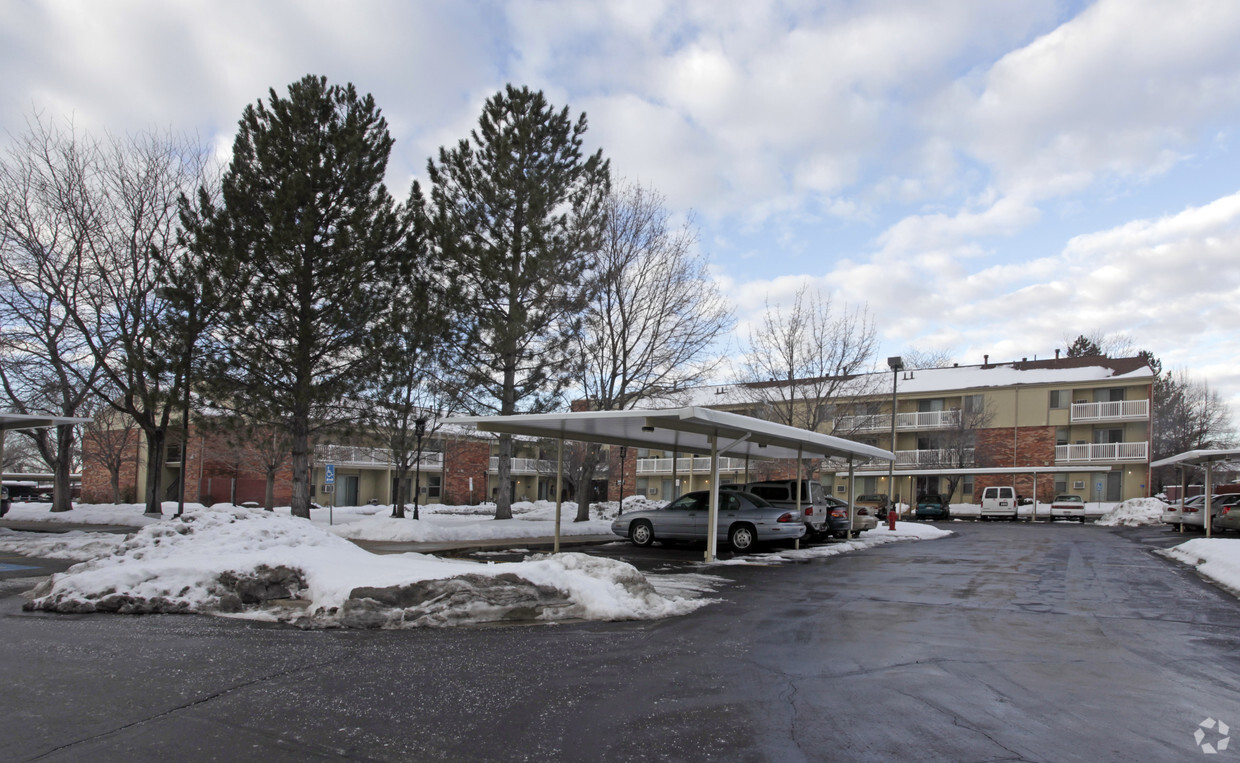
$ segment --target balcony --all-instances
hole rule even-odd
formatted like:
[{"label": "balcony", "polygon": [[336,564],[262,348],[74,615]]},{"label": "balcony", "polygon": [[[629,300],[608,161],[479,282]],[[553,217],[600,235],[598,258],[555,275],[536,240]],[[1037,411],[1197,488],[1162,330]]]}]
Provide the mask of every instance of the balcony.
[{"label": "balcony", "polygon": [[[659,474],[666,474],[670,475],[673,471],[672,458],[638,458],[636,474],[640,475]],[[682,457],[676,459],[676,473],[681,474],[710,472],[710,457]],[[743,471],[745,467],[745,459],[726,457],[719,457],[719,472],[728,472]]]},{"label": "balcony", "polygon": [[1149,399],[1140,400],[1086,403],[1076,403],[1071,406],[1071,422],[1076,423],[1148,420],[1149,416]]},{"label": "balcony", "polygon": [[[959,468],[962,460],[966,467],[974,465],[974,455],[975,449],[969,447],[962,452],[952,449],[932,449],[896,451],[895,467],[900,469],[919,468]],[[889,462],[873,459],[857,465],[858,470],[877,469],[888,470]]]},{"label": "balcony", "polygon": [[[956,409],[939,411],[898,413],[896,417],[896,430],[923,430],[949,428],[958,426],[960,422],[960,411]],[[871,414],[867,415],[842,417],[836,422],[835,432],[886,431],[891,431],[891,414]]]},{"label": "balcony", "polygon": [[1056,463],[1136,462],[1145,462],[1148,457],[1148,442],[1123,442],[1113,443],[1062,445],[1056,445]]},{"label": "balcony", "polygon": [[[511,457],[510,462],[510,473],[514,475],[554,475],[557,470],[557,463],[551,460],[541,459]],[[499,457],[493,456],[489,460],[489,473],[498,473]]]},{"label": "balcony", "polygon": [[[315,462],[321,464],[331,463],[337,466],[350,467],[393,468],[392,450],[385,448],[376,448],[361,446],[329,445],[320,445],[315,447]],[[421,469],[443,470],[443,454],[439,452],[423,452],[421,458]]]}]

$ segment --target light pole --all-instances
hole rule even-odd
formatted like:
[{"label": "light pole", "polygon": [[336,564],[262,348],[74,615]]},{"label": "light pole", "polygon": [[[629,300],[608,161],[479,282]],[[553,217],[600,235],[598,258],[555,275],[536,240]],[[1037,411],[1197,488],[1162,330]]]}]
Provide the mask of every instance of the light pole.
[{"label": "light pole", "polygon": [[422,452],[422,439],[425,434],[427,421],[426,417],[420,417],[415,420],[416,451],[417,450],[415,466],[415,480],[413,488],[415,504],[413,518],[416,520],[420,519],[419,514],[420,482],[420,467]]},{"label": "light pole", "polygon": [[[904,368],[901,356],[893,356],[888,358],[888,364],[893,373],[892,409],[891,416],[891,451],[894,457],[896,452],[897,385],[899,372]],[[889,473],[888,490],[889,506],[888,511],[895,511],[894,496],[894,467],[895,463],[894,459],[889,464]]]}]

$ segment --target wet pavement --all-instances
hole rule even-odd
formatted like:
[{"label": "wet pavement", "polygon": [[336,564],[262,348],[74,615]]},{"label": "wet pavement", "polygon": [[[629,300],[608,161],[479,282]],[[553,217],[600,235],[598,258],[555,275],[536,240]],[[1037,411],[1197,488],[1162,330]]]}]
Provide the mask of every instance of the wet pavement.
[{"label": "wet pavement", "polygon": [[[895,543],[826,559],[761,566],[699,566],[700,548],[638,549],[621,542],[588,548],[661,573],[722,577],[716,603],[687,616],[667,620],[386,632],[314,631],[197,616],[74,616],[22,613],[20,597],[0,592],[0,654],[8,687],[0,699],[0,757],[6,760],[296,759],[423,760],[1181,760],[1203,755],[1193,734],[1207,718],[1240,725],[1240,608],[1236,599],[1154,552],[1188,538],[1162,529],[963,522],[946,524],[958,535],[943,540]],[[1203,743],[1220,742],[1216,725],[1203,732]]]}]

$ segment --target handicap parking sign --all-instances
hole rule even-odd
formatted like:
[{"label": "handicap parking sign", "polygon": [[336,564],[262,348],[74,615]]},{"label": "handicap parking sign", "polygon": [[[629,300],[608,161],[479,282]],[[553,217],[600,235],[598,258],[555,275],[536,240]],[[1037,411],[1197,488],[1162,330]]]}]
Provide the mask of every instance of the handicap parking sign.
[{"label": "handicap parking sign", "polygon": [[325,484],[334,484],[335,476],[335,469],[334,464],[325,464]]}]

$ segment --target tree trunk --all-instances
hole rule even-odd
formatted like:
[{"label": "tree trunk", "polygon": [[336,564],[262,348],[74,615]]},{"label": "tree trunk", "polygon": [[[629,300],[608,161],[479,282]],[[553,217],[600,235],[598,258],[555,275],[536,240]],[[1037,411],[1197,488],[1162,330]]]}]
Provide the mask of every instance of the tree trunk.
[{"label": "tree trunk", "polygon": [[275,471],[269,470],[266,476],[264,506],[265,510],[270,512],[274,510],[274,501]]},{"label": "tree trunk", "polygon": [[73,437],[72,426],[61,426],[56,428],[56,457],[54,467],[53,502],[51,512],[63,512],[73,510],[72,501],[70,475],[72,464],[72,453]]},{"label": "tree trunk", "polygon": [[[406,517],[406,512],[401,490],[408,480],[408,475],[409,471],[407,466],[401,465],[397,467],[393,496],[393,506],[391,517],[402,519]],[[401,461],[405,460],[402,456]]]},{"label": "tree trunk", "polygon": [[511,434],[502,434],[499,439],[497,478],[498,482],[497,501],[495,519],[512,519],[511,504],[512,500],[511,487],[511,463],[513,444]]},{"label": "tree trunk", "polygon": [[577,477],[576,499],[578,506],[574,522],[589,521],[590,500],[593,490],[593,481],[601,450],[600,445],[590,443],[585,446],[582,467]]},{"label": "tree trunk", "polygon": [[119,483],[120,481],[120,473],[119,468],[110,471],[110,480],[112,491],[112,502],[115,504],[121,504],[121,499]]},{"label": "tree trunk", "polygon": [[162,516],[162,472],[165,455],[166,432],[162,427],[157,427],[147,433],[147,461],[145,514],[153,516]]},{"label": "tree trunk", "polygon": [[292,438],[292,450],[291,454],[292,472],[292,483],[291,512],[292,516],[310,519],[309,466],[309,455],[307,451],[307,436],[303,433],[295,433]]}]

